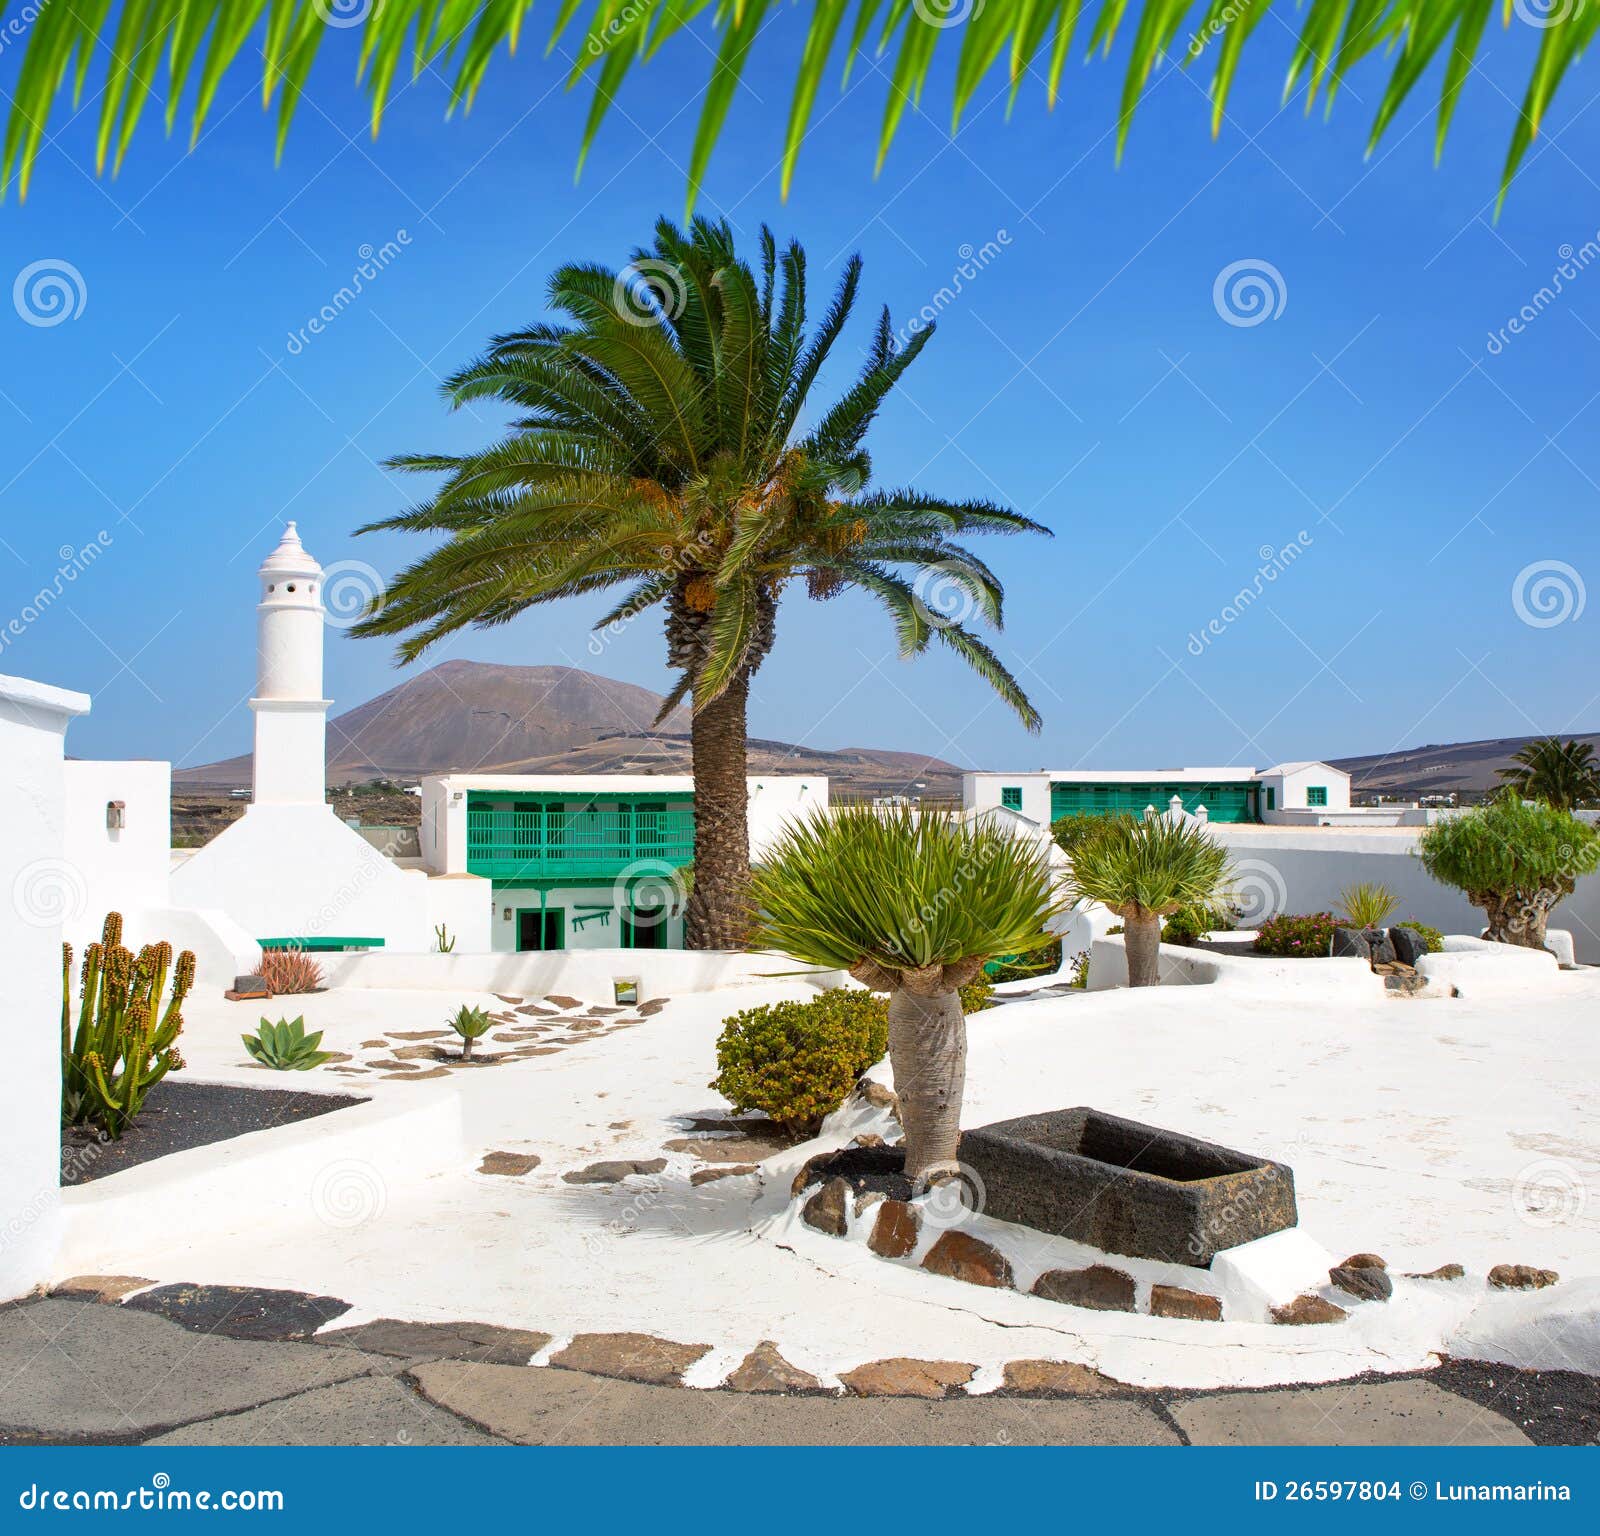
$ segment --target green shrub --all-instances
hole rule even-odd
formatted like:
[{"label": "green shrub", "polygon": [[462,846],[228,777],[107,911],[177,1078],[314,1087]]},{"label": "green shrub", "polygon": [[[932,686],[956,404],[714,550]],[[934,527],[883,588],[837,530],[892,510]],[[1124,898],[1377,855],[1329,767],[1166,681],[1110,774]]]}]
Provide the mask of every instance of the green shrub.
[{"label": "green shrub", "polygon": [[263,1017],[256,1035],[242,1035],[241,1039],[247,1051],[259,1064],[273,1070],[309,1071],[330,1059],[333,1053],[319,1050],[323,1031],[306,1034],[303,1016],[291,1021],[280,1019],[275,1025]]},{"label": "green shrub", "polygon": [[1325,957],[1330,954],[1334,930],[1343,924],[1332,912],[1321,912],[1307,915],[1279,914],[1261,924],[1253,947],[1257,953],[1283,957]]},{"label": "green shrub", "polygon": [[[111,1139],[119,1139],[140,1111],[148,1091],[168,1073],[185,1065],[175,1043],[183,1028],[182,1006],[194,982],[195,954],[185,950],[174,960],[171,944],[145,945],[136,956],[122,945],[122,916],[114,911],[104,921],[101,941],[86,948],[82,969],[81,998],[75,1026],[72,1014],[72,947],[63,944],[62,1055],[61,1112],[63,1126],[93,1125]],[[170,976],[172,988],[170,999],[163,1001]]]},{"label": "green shrub", "polygon": [[1210,932],[1232,930],[1236,925],[1235,914],[1232,908],[1225,906],[1209,906],[1201,904],[1181,907],[1167,918],[1161,933],[1162,942],[1184,945],[1195,945]]},{"label": "green shrub", "polygon": [[994,1006],[994,986],[986,979],[978,979],[958,989],[958,994],[963,1011],[967,1016]]},{"label": "green shrub", "polygon": [[1470,903],[1485,910],[1487,936],[1496,942],[1543,948],[1549,911],[1563,898],[1572,894],[1577,880],[1600,865],[1600,832],[1569,814],[1542,803],[1526,804],[1508,792],[1480,807],[1427,827],[1418,841],[1417,854],[1430,877],[1463,891]]},{"label": "green shrub", "polygon": [[1423,938],[1429,953],[1437,953],[1442,952],[1444,945],[1443,931],[1414,919],[1406,919],[1398,926],[1402,926],[1416,933]]},{"label": "green shrub", "polygon": [[814,1135],[824,1117],[839,1107],[860,1076],[887,1053],[887,1002],[869,992],[838,989],[808,1002],[787,1001],[744,1010],[726,1019],[717,1047],[718,1076],[709,1084],[740,1111],[759,1110],[795,1136]]},{"label": "green shrub", "polygon": [[1087,989],[1090,959],[1090,952],[1086,950],[1077,955],[1072,964],[1068,986],[1077,989]]}]

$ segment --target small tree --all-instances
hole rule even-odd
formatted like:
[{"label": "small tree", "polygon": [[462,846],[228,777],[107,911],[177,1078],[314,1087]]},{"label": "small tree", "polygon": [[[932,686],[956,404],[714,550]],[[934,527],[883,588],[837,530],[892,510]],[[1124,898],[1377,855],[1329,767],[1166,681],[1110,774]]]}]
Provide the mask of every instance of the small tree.
[{"label": "small tree", "polygon": [[1070,853],[1069,889],[1078,901],[1099,901],[1123,918],[1130,986],[1156,985],[1159,981],[1159,944],[1162,919],[1184,907],[1218,905],[1232,896],[1228,853],[1194,821],[1175,821],[1163,813],[1142,821],[1109,817],[1078,841]]},{"label": "small tree", "polygon": [[1543,803],[1526,803],[1513,793],[1507,793],[1480,807],[1439,822],[1423,831],[1417,851],[1427,872],[1435,879],[1460,890],[1487,915],[1487,937],[1498,942],[1543,949],[1549,911],[1574,890],[1577,879],[1600,865],[1600,834],[1570,814]]},{"label": "small tree", "polygon": [[1023,953],[1049,943],[1048,921],[1065,907],[1053,895],[1048,861],[1040,845],[989,821],[964,822],[950,816],[860,806],[821,812],[791,826],[755,875],[756,943],[813,965],[844,969],[865,986],[888,993],[889,1053],[905,1131],[906,1173],[918,1187],[957,1170],[966,1052],[965,1019],[958,993],[994,955]]}]

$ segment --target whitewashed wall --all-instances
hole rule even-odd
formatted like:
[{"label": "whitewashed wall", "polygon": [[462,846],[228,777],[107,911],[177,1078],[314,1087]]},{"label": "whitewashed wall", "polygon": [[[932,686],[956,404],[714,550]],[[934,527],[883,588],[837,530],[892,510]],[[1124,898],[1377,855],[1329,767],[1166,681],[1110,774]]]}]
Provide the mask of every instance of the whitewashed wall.
[{"label": "whitewashed wall", "polygon": [[[82,875],[85,885],[85,920],[97,931],[106,912],[168,905],[171,834],[171,766],[164,762],[79,760],[64,763],[65,857]],[[107,808],[112,801],[123,803],[123,827],[108,828]]]},{"label": "whitewashed wall", "polygon": [[49,1278],[59,1237],[61,917],[83,903],[82,878],[66,860],[63,737],[70,719],[89,710],[89,697],[8,676],[0,676],[0,955],[6,973],[4,1071],[0,1075],[0,1301],[23,1295]]},{"label": "whitewashed wall", "polygon": [[[1211,833],[1233,853],[1236,866],[1251,891],[1274,892],[1276,910],[1303,913],[1337,909],[1339,892],[1356,882],[1373,881],[1389,886],[1402,899],[1397,918],[1414,917],[1445,932],[1474,935],[1482,930],[1485,915],[1456,890],[1433,881],[1414,854],[1421,829],[1400,828],[1367,832],[1337,828],[1301,829],[1217,824]],[[1573,895],[1553,912],[1549,926],[1572,931],[1578,961],[1600,965],[1600,875],[1582,879]]]}]

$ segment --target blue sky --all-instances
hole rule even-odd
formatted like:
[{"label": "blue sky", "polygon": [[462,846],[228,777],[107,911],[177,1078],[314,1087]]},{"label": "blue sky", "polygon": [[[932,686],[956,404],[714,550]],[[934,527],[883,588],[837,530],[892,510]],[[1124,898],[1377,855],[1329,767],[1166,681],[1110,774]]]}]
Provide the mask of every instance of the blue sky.
[{"label": "blue sky", "polygon": [[[826,92],[788,204],[779,202],[775,161],[802,12],[784,12],[770,28],[713,162],[701,209],[730,218],[752,247],[761,221],[807,246],[817,314],[849,252],[865,256],[864,297],[903,316],[935,304],[940,328],[875,431],[879,480],[1005,501],[1053,526],[1056,538],[984,545],[1008,586],[1007,629],[994,641],[1046,717],[1032,740],[952,658],[898,662],[887,623],[863,598],[783,604],[779,644],[755,683],[751,732],[818,745],[918,748],[977,766],[1147,766],[1321,757],[1476,737],[1600,728],[1587,578],[1598,572],[1600,261],[1585,265],[1600,226],[1600,118],[1592,64],[1577,68],[1498,225],[1491,222],[1498,172],[1533,34],[1496,34],[1464,97],[1442,170],[1433,170],[1431,96],[1364,162],[1375,79],[1359,76],[1328,123],[1279,106],[1276,41],[1244,66],[1222,139],[1211,142],[1201,82],[1173,69],[1159,74],[1119,171],[1108,139],[1120,77],[1114,65],[1071,69],[1056,112],[1026,90],[1009,124],[995,83],[951,141],[946,60],[876,181],[870,174],[885,77],[860,67],[846,95]],[[146,126],[120,179],[92,179],[93,113],[61,108],[27,203],[0,206],[0,278],[63,261],[82,275],[75,319],[35,326],[0,304],[0,669],[92,692],[69,750],[200,763],[248,749],[256,566],[288,516],[323,563],[359,559],[388,574],[420,550],[402,536],[351,538],[356,525],[404,505],[414,489],[377,467],[388,453],[485,441],[502,425],[491,415],[446,415],[435,385],[492,334],[538,318],[547,273],[567,259],[621,263],[661,213],[677,216],[707,55],[691,37],[634,75],[575,187],[572,167],[588,95],[567,92],[537,46],[496,62],[473,114],[446,124],[443,83],[429,76],[400,94],[373,144],[353,73],[353,35],[327,47],[279,169],[249,71],[229,77],[213,125],[193,155]],[[598,603],[557,608],[440,647],[434,657],[573,664],[661,689],[668,685],[658,625],[645,620],[591,654]],[[331,637],[328,691],[345,708],[395,684],[386,646]],[[1267,273],[1273,319],[1232,325],[1213,302],[1218,275],[1241,261]],[[386,241],[398,253],[321,335],[289,341]],[[1519,334],[1489,345],[1569,255],[1574,274]],[[847,383],[871,323],[864,305],[823,388]],[[100,546],[74,579],[57,582],[63,550]],[[945,301],[965,251],[995,253]],[[21,49],[0,51],[0,86],[11,88]],[[47,584],[63,594],[35,619],[29,601]]]}]

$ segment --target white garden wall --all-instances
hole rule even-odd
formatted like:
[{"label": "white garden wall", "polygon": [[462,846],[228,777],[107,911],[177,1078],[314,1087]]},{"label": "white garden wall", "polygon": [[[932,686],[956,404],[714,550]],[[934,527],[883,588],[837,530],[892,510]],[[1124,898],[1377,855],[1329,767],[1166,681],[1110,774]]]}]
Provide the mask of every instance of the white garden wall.
[{"label": "white garden wall", "polygon": [[[1336,827],[1308,829],[1213,824],[1210,832],[1230,850],[1246,890],[1271,901],[1269,911],[1303,913],[1337,909],[1340,890],[1360,881],[1382,882],[1402,899],[1395,919],[1412,917],[1448,933],[1479,934],[1485,918],[1460,892],[1431,880],[1414,853],[1422,828],[1387,828],[1364,831]],[[1549,926],[1571,930],[1578,961],[1600,965],[1600,874],[1581,879],[1573,896],[1554,909]]]},{"label": "white garden wall", "polygon": [[64,733],[70,719],[89,710],[89,697],[10,676],[0,676],[0,954],[6,969],[6,1056],[0,1080],[0,1302],[26,1293],[49,1278],[59,1238],[60,1074],[58,1025],[61,1005],[61,918],[83,902],[82,878],[65,859]]},{"label": "white garden wall", "polygon": [[97,933],[106,912],[168,905],[171,830],[171,765],[167,762],[78,760],[64,762],[64,854],[84,879],[85,901],[81,918]]}]

